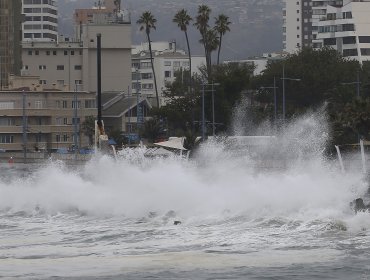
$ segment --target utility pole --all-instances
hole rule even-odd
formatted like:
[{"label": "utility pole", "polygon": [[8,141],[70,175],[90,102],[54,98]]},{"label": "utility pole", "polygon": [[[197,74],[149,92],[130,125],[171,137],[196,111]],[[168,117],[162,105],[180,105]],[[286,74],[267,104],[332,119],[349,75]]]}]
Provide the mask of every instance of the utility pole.
[{"label": "utility pole", "polygon": [[27,159],[27,125],[26,108],[26,95],[24,91],[24,89],[22,94],[23,102],[22,119],[22,124],[23,138],[22,136],[23,144],[23,155],[24,163],[26,163]]},{"label": "utility pole", "polygon": [[296,81],[301,81],[301,79],[297,78],[289,78],[285,77],[285,66],[283,62],[283,77],[281,78],[283,85],[283,114],[282,118],[283,120],[283,124],[285,123],[286,109],[286,105],[285,107],[286,102],[285,93],[285,80]]},{"label": "utility pole", "polygon": [[74,147],[75,151],[74,152],[75,156],[75,160],[77,160],[78,146],[78,131],[77,114],[78,105],[77,94],[77,84],[75,85],[74,98],[74,105],[75,103],[74,110]]}]

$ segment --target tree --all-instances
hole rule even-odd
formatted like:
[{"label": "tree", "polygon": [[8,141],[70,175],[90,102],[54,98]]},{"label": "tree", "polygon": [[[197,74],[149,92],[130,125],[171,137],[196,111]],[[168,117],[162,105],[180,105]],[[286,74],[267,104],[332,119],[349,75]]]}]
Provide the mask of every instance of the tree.
[{"label": "tree", "polygon": [[218,52],[217,59],[217,65],[219,65],[219,61],[221,48],[222,44],[222,39],[226,32],[229,31],[230,31],[229,24],[230,26],[231,22],[229,22],[229,17],[223,14],[221,14],[217,17],[219,18],[215,18],[215,30],[218,32],[219,38]]},{"label": "tree", "polygon": [[198,13],[196,18],[196,22],[194,24],[197,28],[199,31],[201,35],[201,39],[200,41],[203,45],[205,53],[207,70],[208,75],[210,78],[211,69],[210,56],[207,37],[207,32],[209,29],[209,21],[211,10],[207,5],[202,5],[198,6]]},{"label": "tree", "polygon": [[153,57],[151,42],[150,37],[150,33],[151,29],[156,29],[155,25],[157,21],[154,17],[149,11],[145,11],[137,21],[137,24],[141,25],[140,26],[140,31],[146,30],[145,31],[147,38],[149,49],[151,64],[151,66],[153,74],[154,84],[156,96],[157,107],[160,107],[158,91],[155,72],[154,68]]},{"label": "tree", "polygon": [[95,128],[95,117],[93,116],[87,116],[81,126],[81,131],[88,137],[90,146],[94,144]]},{"label": "tree", "polygon": [[140,134],[145,138],[146,138],[152,143],[154,143],[158,138],[161,134],[163,129],[162,125],[159,119],[155,117],[145,121],[145,122]]},{"label": "tree", "polygon": [[189,64],[189,72],[192,73],[191,54],[187,30],[187,28],[192,20],[192,19],[184,8],[176,13],[173,19],[173,23],[177,23],[178,27],[184,32],[186,40],[188,50]]}]

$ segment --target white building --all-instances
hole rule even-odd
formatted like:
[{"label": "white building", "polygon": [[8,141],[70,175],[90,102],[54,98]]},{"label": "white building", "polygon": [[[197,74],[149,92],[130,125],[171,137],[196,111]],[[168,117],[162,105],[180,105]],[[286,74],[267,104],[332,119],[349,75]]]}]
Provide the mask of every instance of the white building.
[{"label": "white building", "polygon": [[22,11],[24,15],[24,21],[22,24],[22,41],[56,41],[58,36],[58,12],[56,2],[55,0],[22,0]]},{"label": "white building", "polygon": [[322,41],[324,46],[329,46],[339,51],[343,56],[358,60],[361,63],[370,60],[370,0],[360,2],[356,1],[345,1],[343,7],[339,7],[328,6],[326,16],[319,22],[318,39]]},{"label": "white building", "polygon": [[[189,70],[189,63],[188,54],[184,51],[176,48],[176,43],[172,42],[154,42],[152,45],[154,69],[156,76],[157,87],[160,99],[160,105],[165,105],[165,101],[163,94],[166,88],[166,84],[175,81],[175,72],[181,70]],[[155,98],[156,98],[154,84],[154,79],[150,61],[150,56],[147,43],[135,46],[133,46],[132,53],[132,90],[133,94],[138,93],[148,98],[153,105],[156,105]],[[206,60],[204,56],[198,56],[192,55],[191,59],[192,65],[192,74],[200,74],[199,67],[206,65]]]},{"label": "white building", "polygon": [[322,47],[322,42],[317,39],[319,22],[326,14],[326,10],[328,6],[341,7],[343,3],[343,0],[333,0],[329,1],[317,0],[285,0],[285,5],[283,9],[283,49],[289,53],[293,53],[299,50],[303,47],[309,47],[318,48]]}]

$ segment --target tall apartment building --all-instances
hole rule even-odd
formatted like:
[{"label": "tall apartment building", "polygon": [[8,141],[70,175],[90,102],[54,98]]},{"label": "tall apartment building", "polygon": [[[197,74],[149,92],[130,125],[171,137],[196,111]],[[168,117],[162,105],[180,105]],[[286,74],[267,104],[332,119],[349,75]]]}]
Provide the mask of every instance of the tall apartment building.
[{"label": "tall apartment building", "polygon": [[58,12],[56,2],[56,0],[22,0],[22,11],[24,15],[24,21],[22,24],[22,31],[23,29],[22,40],[25,41],[56,41],[58,37]]},{"label": "tall apartment building", "polygon": [[9,75],[14,74],[18,75],[20,73],[21,65],[20,47],[21,19],[21,4],[20,0],[0,0],[0,90],[7,88],[9,80]]},{"label": "tall apartment building", "polygon": [[343,6],[341,7],[328,6],[325,17],[321,18],[321,20],[318,24],[318,35],[317,39],[322,41],[324,46],[329,46],[339,51],[345,57],[358,60],[360,63],[370,60],[370,0],[354,1],[343,0]]},{"label": "tall apartment building", "polygon": [[334,0],[330,1],[316,0],[285,0],[285,6],[283,9],[283,47],[285,51],[292,53],[297,51],[303,47],[309,47],[318,48],[322,47],[322,41],[317,38],[318,34],[318,26],[320,21],[326,14],[327,6],[340,7],[343,5],[343,0]]}]

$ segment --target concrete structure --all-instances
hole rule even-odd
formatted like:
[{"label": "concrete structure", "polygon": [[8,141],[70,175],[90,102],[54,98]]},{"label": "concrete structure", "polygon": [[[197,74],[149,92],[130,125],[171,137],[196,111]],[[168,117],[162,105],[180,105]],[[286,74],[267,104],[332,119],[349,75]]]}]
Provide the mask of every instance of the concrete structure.
[{"label": "concrete structure", "polygon": [[9,76],[11,74],[19,75],[21,67],[21,59],[20,38],[19,34],[21,31],[21,2],[13,0],[0,0],[0,90],[7,89]]},{"label": "concrete structure", "polygon": [[343,0],[333,0],[329,1],[317,0],[285,0],[285,6],[283,9],[283,49],[289,53],[293,53],[304,47],[309,47],[318,48],[322,47],[322,40],[317,39],[319,22],[326,14],[327,7],[330,6],[339,7],[343,5]]},{"label": "concrete structure", "polygon": [[[166,101],[163,94],[166,88],[167,83],[172,83],[175,79],[175,72],[177,71],[189,69],[189,61],[187,53],[185,51],[177,49],[175,42],[154,42],[152,45],[154,69],[155,70],[157,86],[160,97],[160,104],[164,106]],[[150,62],[150,56],[147,43],[133,47],[132,52],[132,93],[134,94],[139,93],[144,97],[148,98],[153,105],[156,105],[155,98],[154,80]],[[192,56],[192,74],[200,74],[199,67],[204,66],[206,61],[204,56]]]},{"label": "concrete structure", "polygon": [[0,146],[3,150],[17,152],[23,151],[23,147],[26,147],[27,151],[55,151],[62,148],[67,149],[71,149],[75,142],[75,137],[77,137],[77,142],[79,147],[88,146],[88,138],[81,132],[80,125],[84,121],[87,116],[96,115],[95,94],[86,92],[79,92],[63,91],[44,90],[38,87],[35,92],[33,88],[24,87],[16,90],[2,91],[0,95]]},{"label": "concrete structure", "polygon": [[345,0],[342,7],[327,6],[326,16],[322,18],[318,25],[318,34],[317,39],[322,41],[324,46],[329,46],[339,51],[343,56],[358,60],[360,63],[370,60],[370,0],[366,1],[351,1]]},{"label": "concrete structure", "polygon": [[58,11],[57,6],[55,0],[22,0],[22,9],[24,16],[24,21],[22,24],[22,41],[56,41],[58,36]]},{"label": "concrete structure", "polygon": [[131,26],[129,22],[119,22],[107,22],[104,24],[88,24],[82,25],[80,31],[77,35],[81,40],[76,38],[72,40],[68,38],[54,42],[40,42],[36,41],[28,42],[23,42],[23,50],[22,54],[24,75],[40,76],[40,83],[46,88],[54,88],[62,90],[69,90],[73,91],[76,85],[85,91],[96,91],[97,85],[96,34],[102,33],[102,91],[126,91],[131,84]]}]

